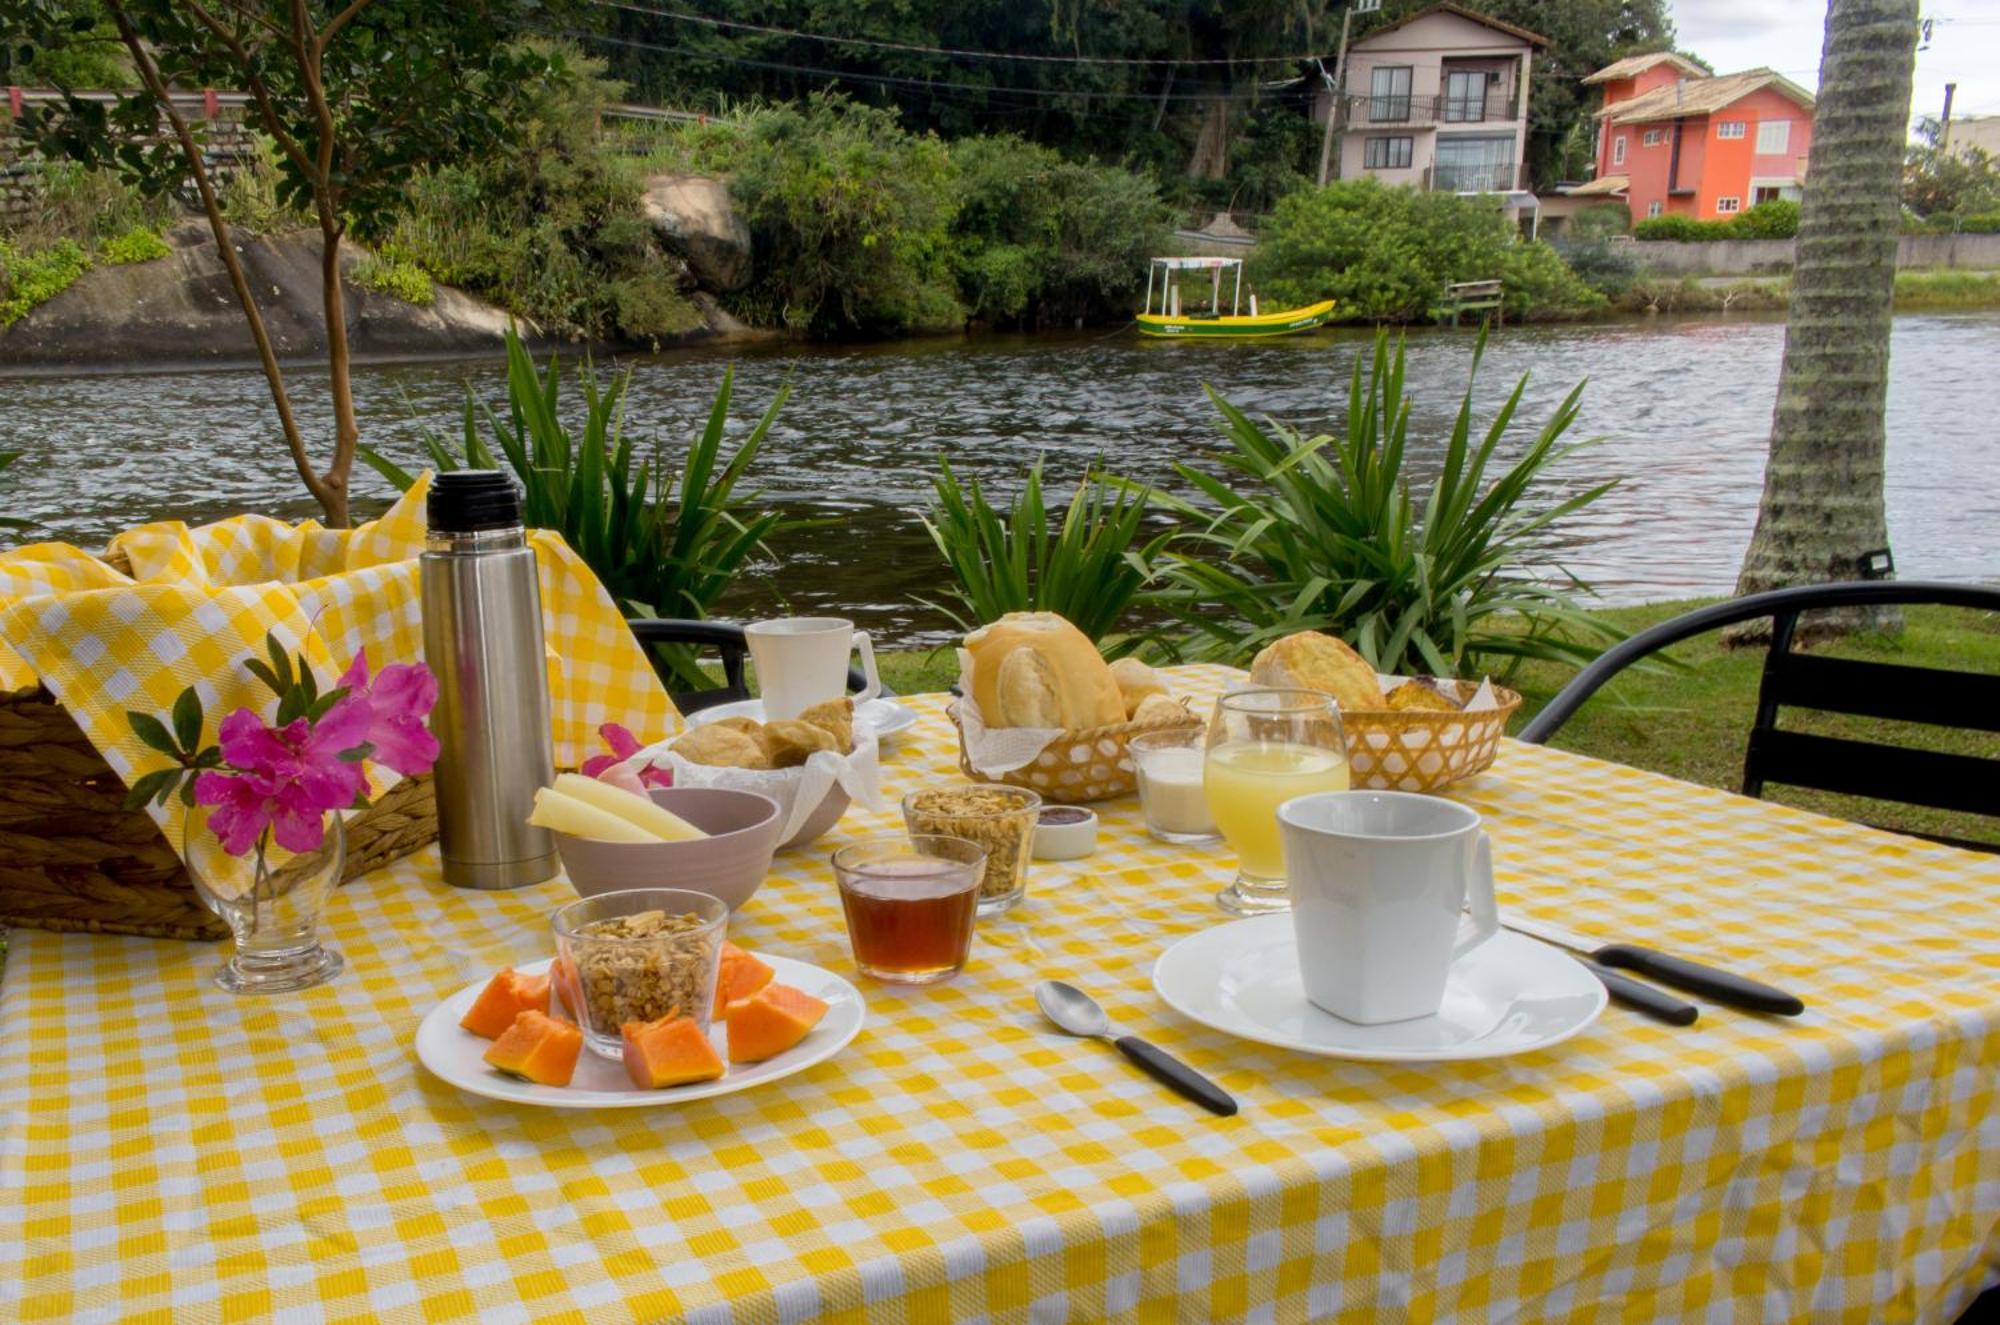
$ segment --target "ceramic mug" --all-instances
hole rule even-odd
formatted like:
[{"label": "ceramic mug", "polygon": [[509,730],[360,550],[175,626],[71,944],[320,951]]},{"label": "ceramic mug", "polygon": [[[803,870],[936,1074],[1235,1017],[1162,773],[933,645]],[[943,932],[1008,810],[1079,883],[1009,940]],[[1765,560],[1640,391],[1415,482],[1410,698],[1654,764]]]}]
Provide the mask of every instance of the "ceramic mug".
[{"label": "ceramic mug", "polygon": [[795,718],[805,709],[847,693],[848,656],[858,647],[867,686],[853,697],[857,704],[880,694],[881,687],[869,636],[846,619],[801,617],[757,621],[743,628],[755,668],[766,720]]},{"label": "ceramic mug", "polygon": [[1371,1025],[1437,1014],[1452,964],[1496,934],[1500,928],[1493,886],[1490,842],[1475,811],[1448,800],[1402,792],[1358,790],[1305,795],[1285,802],[1278,811],[1303,987],[1311,1003],[1350,1022]]}]

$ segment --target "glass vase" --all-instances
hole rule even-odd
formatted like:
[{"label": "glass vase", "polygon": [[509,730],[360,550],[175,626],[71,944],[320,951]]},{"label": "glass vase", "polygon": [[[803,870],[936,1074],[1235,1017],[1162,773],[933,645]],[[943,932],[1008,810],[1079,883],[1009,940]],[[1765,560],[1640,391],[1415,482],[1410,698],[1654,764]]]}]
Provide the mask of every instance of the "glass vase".
[{"label": "glass vase", "polygon": [[230,925],[236,950],[215,976],[216,984],[233,993],[279,993],[304,989],[328,981],[344,967],[342,956],[321,944],[316,931],[325,902],[341,878],[346,848],[341,814],[331,811],[324,816],[321,846],[312,851],[293,852],[278,844],[268,830],[243,856],[231,856],[207,824],[208,808],[189,810],[185,826],[184,857],[191,879],[202,902]]}]

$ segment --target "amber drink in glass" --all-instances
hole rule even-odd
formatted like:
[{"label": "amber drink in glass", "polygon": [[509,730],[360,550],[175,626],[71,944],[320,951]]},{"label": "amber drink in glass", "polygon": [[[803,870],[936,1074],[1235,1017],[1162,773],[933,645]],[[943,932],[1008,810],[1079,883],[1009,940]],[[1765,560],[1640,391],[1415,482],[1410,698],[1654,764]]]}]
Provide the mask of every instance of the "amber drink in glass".
[{"label": "amber drink in glass", "polygon": [[937,835],[873,838],[838,849],[832,859],[856,963],[863,974],[885,982],[922,985],[947,980],[963,968],[970,948],[987,851],[969,840]]}]

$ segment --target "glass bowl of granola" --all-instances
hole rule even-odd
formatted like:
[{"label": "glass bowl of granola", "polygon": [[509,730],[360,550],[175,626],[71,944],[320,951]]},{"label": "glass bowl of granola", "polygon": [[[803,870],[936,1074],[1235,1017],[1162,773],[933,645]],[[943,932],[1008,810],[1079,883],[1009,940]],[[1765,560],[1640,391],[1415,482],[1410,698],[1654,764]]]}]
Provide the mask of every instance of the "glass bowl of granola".
[{"label": "glass bowl of granola", "polygon": [[905,823],[909,834],[959,837],[973,842],[988,852],[979,892],[978,914],[991,915],[1009,910],[1025,896],[1027,868],[1042,797],[1035,791],[1007,784],[929,786],[910,793],[903,800]]},{"label": "glass bowl of granola", "polygon": [[557,946],[553,989],[583,1031],[588,1047],[607,1058],[622,1059],[622,1025],[685,1014],[707,1032],[711,1020],[719,960],[730,909],[710,894],[677,889],[641,888],[599,894],[562,906],[551,919]]}]

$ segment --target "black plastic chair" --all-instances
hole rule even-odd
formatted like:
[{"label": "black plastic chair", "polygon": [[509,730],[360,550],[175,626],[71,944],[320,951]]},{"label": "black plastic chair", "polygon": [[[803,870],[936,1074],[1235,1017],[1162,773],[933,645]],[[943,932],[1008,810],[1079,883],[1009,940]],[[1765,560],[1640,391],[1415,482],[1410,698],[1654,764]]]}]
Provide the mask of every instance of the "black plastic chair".
[{"label": "black plastic chair", "polygon": [[[2000,733],[2000,676],[1804,654],[1792,650],[1800,614],[1822,609],[1882,605],[1947,605],[2000,613],[2000,590],[1938,582],[1880,580],[1779,589],[1701,608],[1647,629],[1609,649],[1580,672],[1519,734],[1521,741],[1544,744],[1606,682],[1637,660],[1682,640],[1739,622],[1770,618],[1774,626],[1745,757],[1742,792],[1759,797],[1770,783],[2000,818],[2000,759],[1929,751],[1781,730],[1776,723],[1781,706],[1970,730]],[[1994,852],[2000,845],[1939,837],[1951,845]]]},{"label": "black plastic chair", "polygon": [[[722,662],[725,684],[718,688],[672,693],[672,699],[683,714],[751,698],[746,676],[747,645],[742,626],[728,622],[695,619],[643,618],[626,622],[642,645],[677,645],[718,651]],[[848,668],[848,691],[859,692],[867,683],[859,668]],[[893,694],[886,686],[881,693]]]}]

